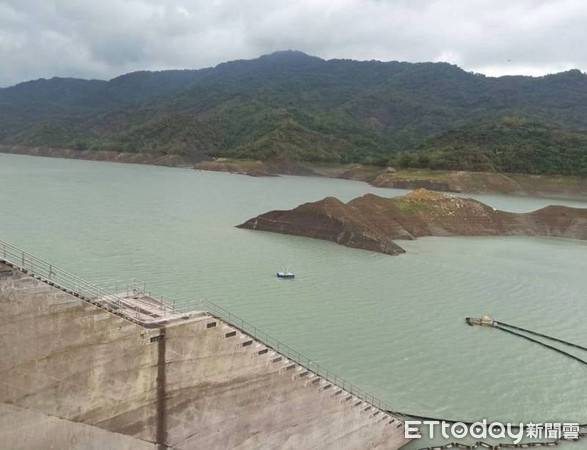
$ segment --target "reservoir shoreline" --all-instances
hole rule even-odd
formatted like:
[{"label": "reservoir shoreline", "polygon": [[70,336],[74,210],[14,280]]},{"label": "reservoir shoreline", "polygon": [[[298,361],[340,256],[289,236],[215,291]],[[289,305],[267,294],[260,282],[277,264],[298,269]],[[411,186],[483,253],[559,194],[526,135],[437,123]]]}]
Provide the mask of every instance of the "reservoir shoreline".
[{"label": "reservoir shoreline", "polygon": [[435,191],[468,194],[503,194],[524,197],[537,197],[558,200],[575,200],[584,201],[587,197],[587,178],[578,177],[455,171],[436,171],[413,169],[396,169],[358,164],[340,164],[297,162],[281,159],[266,161],[238,160],[223,158],[212,160],[193,160],[181,155],[173,154],[134,153],[105,150],[80,150],[44,147],[32,147],[0,144],[0,153],[8,154],[122,163],[172,167],[221,172],[258,177],[271,177],[283,175],[323,177],[366,182],[374,187],[412,190],[422,188]]}]

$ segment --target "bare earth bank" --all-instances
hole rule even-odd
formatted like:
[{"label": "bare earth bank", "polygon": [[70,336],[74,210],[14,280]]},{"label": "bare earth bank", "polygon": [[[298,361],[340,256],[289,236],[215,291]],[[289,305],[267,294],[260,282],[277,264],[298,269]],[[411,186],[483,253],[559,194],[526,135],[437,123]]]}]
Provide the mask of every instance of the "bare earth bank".
[{"label": "bare earth bank", "polygon": [[394,255],[406,252],[394,240],[413,239],[424,236],[498,236],[515,235],[560,237],[586,240],[587,236],[587,209],[572,208],[563,206],[550,206],[528,213],[514,213],[497,210],[476,200],[420,189],[401,197],[384,198],[369,193],[345,203],[331,196],[317,202],[305,203],[291,210],[269,212],[253,218],[238,226],[242,228],[303,236],[332,241],[342,245]]},{"label": "bare earth bank", "polygon": [[436,191],[463,193],[507,194],[546,197],[574,198],[583,199],[587,198],[587,178],[564,176],[557,176],[456,171],[438,171],[414,169],[398,169],[358,164],[327,164],[300,162],[268,161],[255,161],[220,158],[212,161],[204,161],[196,164],[195,169],[219,171],[255,176],[274,176],[279,174],[298,175],[311,175],[364,181],[376,187],[408,189],[416,189],[423,188]]}]

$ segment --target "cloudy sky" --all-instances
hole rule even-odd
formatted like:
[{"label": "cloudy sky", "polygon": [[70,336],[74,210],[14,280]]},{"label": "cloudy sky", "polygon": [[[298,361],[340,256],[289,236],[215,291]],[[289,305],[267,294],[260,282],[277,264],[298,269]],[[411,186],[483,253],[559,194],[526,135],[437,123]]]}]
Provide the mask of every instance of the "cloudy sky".
[{"label": "cloudy sky", "polygon": [[66,76],[107,79],[126,72],[142,69],[200,68],[239,58],[251,58],[280,49],[296,49],[325,58],[344,58],[415,61],[448,61],[470,70],[490,75],[513,74],[539,75],[576,67],[587,72],[587,1],[582,0],[0,0],[0,87],[39,77]]}]

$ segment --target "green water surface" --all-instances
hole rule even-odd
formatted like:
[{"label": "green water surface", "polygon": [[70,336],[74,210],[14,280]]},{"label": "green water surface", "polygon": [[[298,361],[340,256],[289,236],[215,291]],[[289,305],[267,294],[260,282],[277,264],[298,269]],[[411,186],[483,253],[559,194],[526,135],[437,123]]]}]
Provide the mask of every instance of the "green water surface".
[{"label": "green water surface", "polygon": [[[346,201],[370,191],[387,197],[405,193],[401,190],[373,188],[365,183],[321,178],[295,177],[259,178],[183,169],[7,155],[0,155],[0,237],[86,278],[106,285],[121,284],[132,278],[146,280],[148,288],[167,297],[178,299],[186,309],[191,301],[204,298],[224,306],[342,376],[390,402],[398,410],[424,415],[476,420],[482,418],[521,421],[565,420],[587,422],[587,370],[583,365],[496,330],[467,327],[463,317],[488,313],[499,320],[533,329],[585,345],[587,341],[587,243],[573,240],[517,237],[431,238],[400,242],[408,254],[392,257],[311,239],[237,229],[233,226],[267,210],[292,207],[331,195]],[[492,206],[513,211],[528,211],[553,203],[587,208],[587,202],[501,196],[475,196]],[[298,274],[294,281],[277,280],[273,273],[286,267]]]}]

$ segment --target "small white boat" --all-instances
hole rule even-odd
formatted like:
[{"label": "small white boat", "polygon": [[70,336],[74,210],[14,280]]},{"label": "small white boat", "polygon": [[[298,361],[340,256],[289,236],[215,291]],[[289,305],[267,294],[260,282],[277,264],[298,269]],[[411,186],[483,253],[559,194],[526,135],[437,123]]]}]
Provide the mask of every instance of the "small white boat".
[{"label": "small white boat", "polygon": [[285,271],[280,271],[282,272],[277,272],[276,275],[278,278],[291,279],[295,278],[295,274],[293,272]]}]

